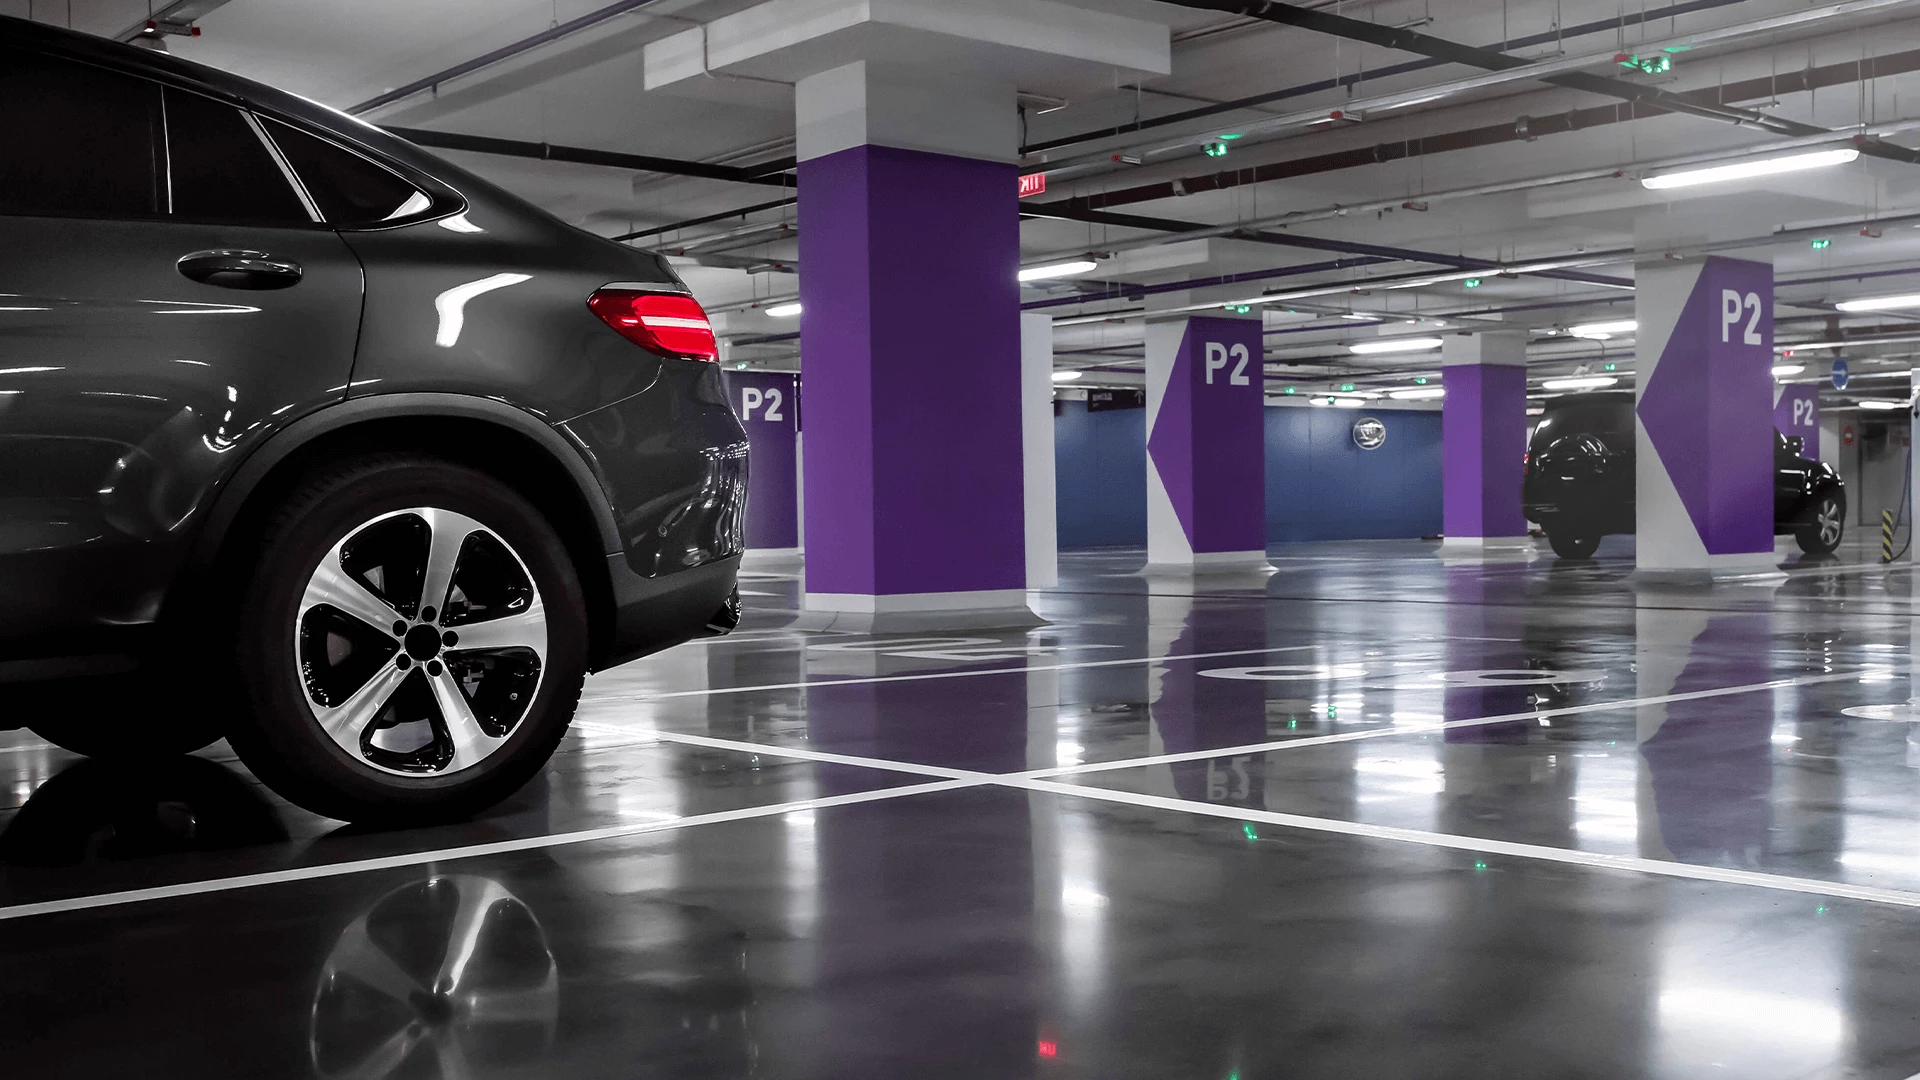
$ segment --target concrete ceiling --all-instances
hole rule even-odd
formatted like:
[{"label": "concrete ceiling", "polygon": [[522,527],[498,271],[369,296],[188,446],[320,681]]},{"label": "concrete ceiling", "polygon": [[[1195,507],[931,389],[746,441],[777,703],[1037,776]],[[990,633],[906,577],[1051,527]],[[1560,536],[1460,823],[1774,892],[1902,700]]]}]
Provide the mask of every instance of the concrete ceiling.
[{"label": "concrete ceiling", "polygon": [[[1164,23],[1173,32],[1173,74],[1091,92],[1059,106],[1030,100],[1025,120],[1029,146],[1087,136],[1027,155],[1026,169],[1051,168],[1048,192],[1027,205],[1217,226],[1297,216],[1265,227],[1265,241],[1231,236],[1144,248],[1173,234],[1100,221],[1028,219],[1021,228],[1027,261],[1094,251],[1104,256],[1094,274],[1023,291],[1027,302],[1088,298],[1053,306],[1060,365],[1112,367],[1085,381],[1130,382],[1147,305],[1254,297],[1276,289],[1317,295],[1267,305],[1269,384],[1310,390],[1423,361],[1348,358],[1344,345],[1380,334],[1494,324],[1535,327],[1534,360],[1544,375],[1605,358],[1630,369],[1631,337],[1579,343],[1543,331],[1631,314],[1631,291],[1614,285],[1521,273],[1387,290],[1374,279],[1459,271],[1462,257],[1506,266],[1620,251],[1662,231],[1776,263],[1779,288],[1775,325],[1781,341],[1902,329],[1899,316],[1833,317],[1834,300],[1919,289],[1920,253],[1920,217],[1862,229],[1861,221],[1920,214],[1920,164],[1870,157],[1832,170],[1669,193],[1646,192],[1636,180],[1653,162],[1766,148],[1784,138],[1752,125],[1671,113],[1632,119],[1619,101],[1590,91],[1516,80],[1389,110],[1239,139],[1218,159],[1192,143],[1284,115],[1345,109],[1381,95],[1443,86],[1484,72],[1445,62],[1392,74],[1422,56],[1291,26],[1148,0],[1068,0],[1072,5]],[[656,0],[362,113],[375,123],[743,166],[792,154],[791,89],[771,83],[644,89],[644,45],[750,7],[755,0]],[[198,17],[199,37],[168,39],[173,52],[348,109],[607,8],[605,0],[231,0]],[[1673,70],[1653,76],[1608,63],[1588,72],[1708,99],[1761,79],[1774,91],[1725,102],[1834,131],[1920,118],[1917,2],[1672,53]],[[1608,52],[1807,10],[1806,0],[1698,0],[1571,4],[1563,0],[1350,0],[1302,6],[1486,48],[1534,60]],[[448,155],[587,229],[613,236],[781,199],[779,188],[448,150]],[[643,239],[671,251],[706,240],[680,267],[705,304],[724,313],[736,360],[788,368],[800,361],[792,334],[794,321],[769,319],[753,304],[797,292],[793,229],[716,240],[745,226],[797,223],[790,205]],[[140,22],[145,0],[32,0],[32,17],[110,35]],[[1232,286],[1167,290],[1149,301],[1125,291],[1229,274],[1267,274]],[[1367,245],[1430,254],[1285,275],[1285,268],[1366,259]],[[1902,372],[1919,344],[1856,347],[1857,368],[1878,354]],[[1273,100],[1182,122],[1154,123],[1174,114],[1260,94]],[[1614,254],[1575,271],[1627,282],[1632,259]],[[28,15],[28,0],[0,0],[0,13]],[[1920,146],[1920,123],[1886,142]],[[1174,144],[1138,165],[1113,161]],[[1582,117],[1580,131],[1554,130],[1568,116]],[[1280,178],[1246,183],[1260,166]],[[1809,70],[1825,85],[1797,90]]]}]

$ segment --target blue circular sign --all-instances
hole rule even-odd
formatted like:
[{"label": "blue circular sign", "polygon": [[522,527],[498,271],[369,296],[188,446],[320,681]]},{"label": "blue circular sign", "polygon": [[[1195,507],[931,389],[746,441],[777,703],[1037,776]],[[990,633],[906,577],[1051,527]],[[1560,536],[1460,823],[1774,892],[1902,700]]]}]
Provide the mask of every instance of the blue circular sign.
[{"label": "blue circular sign", "polygon": [[1831,371],[1832,384],[1836,390],[1843,390],[1847,387],[1849,380],[1849,369],[1847,361],[1844,357],[1836,357],[1832,364]]}]

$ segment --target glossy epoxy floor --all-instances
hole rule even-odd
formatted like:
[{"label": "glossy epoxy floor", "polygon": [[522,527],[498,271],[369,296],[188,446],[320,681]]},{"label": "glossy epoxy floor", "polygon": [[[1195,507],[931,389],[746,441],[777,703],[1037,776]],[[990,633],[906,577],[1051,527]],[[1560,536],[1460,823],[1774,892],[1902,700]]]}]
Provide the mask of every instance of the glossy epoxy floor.
[{"label": "glossy epoxy floor", "polygon": [[885,638],[786,632],[798,583],[777,565],[747,577],[748,624],[733,639],[686,646],[591,680],[579,726],[543,780],[479,822],[428,830],[356,833],[269,797],[221,748],[137,773],[73,758],[16,733],[0,741],[0,1071],[10,1077],[1047,1077],[1912,1077],[1920,1067],[1920,713],[1907,710],[1920,585],[1860,550],[1819,564],[1783,555],[1784,577],[1694,590],[1635,587],[1629,558],[1452,560],[1425,543],[1277,547],[1272,576],[1142,576],[1139,551],[1068,555],[1061,588],[1034,596],[1044,629]]}]

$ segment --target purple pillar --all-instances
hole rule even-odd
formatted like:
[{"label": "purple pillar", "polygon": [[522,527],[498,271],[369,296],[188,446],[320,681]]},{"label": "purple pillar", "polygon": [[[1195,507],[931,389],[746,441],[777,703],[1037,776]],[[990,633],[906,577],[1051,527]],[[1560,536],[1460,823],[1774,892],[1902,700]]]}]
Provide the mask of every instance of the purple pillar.
[{"label": "purple pillar", "polygon": [[1819,387],[1815,384],[1775,384],[1774,427],[1788,437],[1800,437],[1803,441],[1802,456],[1810,460],[1820,460],[1818,403]]},{"label": "purple pillar", "polygon": [[732,371],[726,377],[734,409],[748,434],[750,460],[745,538],[749,549],[792,554],[799,549],[797,446],[799,405],[797,376],[785,373]]},{"label": "purple pillar", "polygon": [[1264,404],[1261,321],[1240,319],[1194,318],[1149,326],[1147,337],[1148,399],[1148,522],[1150,563],[1197,567],[1256,567],[1265,565]]},{"label": "purple pillar", "polygon": [[1637,370],[1637,558],[1639,570],[1690,574],[1739,573],[1770,567],[1773,561],[1773,493],[1772,266],[1765,263],[1711,256],[1699,261],[1643,262],[1636,268]]},{"label": "purple pillar", "polygon": [[1495,332],[1466,337],[1447,337],[1443,349],[1445,399],[1443,409],[1443,526],[1445,547],[1476,547],[1524,544],[1528,528],[1521,507],[1526,431],[1525,333]]},{"label": "purple pillar", "polygon": [[945,611],[939,624],[1032,622],[1025,600],[1017,170],[1012,164],[877,145],[860,145],[800,162],[802,345],[810,426],[805,456],[806,608],[866,617],[907,630],[911,620],[878,617]]}]

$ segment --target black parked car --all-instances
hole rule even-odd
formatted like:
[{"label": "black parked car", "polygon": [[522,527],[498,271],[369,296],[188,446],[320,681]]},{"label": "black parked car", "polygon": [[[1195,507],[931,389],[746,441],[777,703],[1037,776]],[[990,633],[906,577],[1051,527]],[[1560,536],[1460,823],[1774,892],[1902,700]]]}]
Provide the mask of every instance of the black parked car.
[{"label": "black parked car", "polygon": [[186,752],[224,736],[259,777],[297,803],[338,818],[467,813],[514,791],[541,767],[568,727],[586,673],[736,622],[746,441],[724,394],[713,333],[702,310],[663,260],[572,228],[504,191],[373,127],[291,95],[174,58],[19,20],[0,18],[0,684],[0,722],[96,756]]},{"label": "black parked car", "polygon": [[[1549,400],[1531,437],[1526,456],[1523,502],[1525,516],[1543,528],[1555,553],[1566,558],[1590,558],[1603,535],[1636,531],[1636,491],[1634,394],[1630,390],[1559,396]],[[1843,538],[1846,507],[1844,484],[1833,466],[1801,457],[1805,447],[1775,431],[1775,534],[1792,534],[1804,552],[1824,555],[1835,550]]]}]

